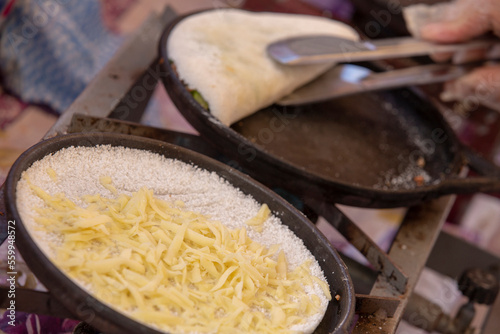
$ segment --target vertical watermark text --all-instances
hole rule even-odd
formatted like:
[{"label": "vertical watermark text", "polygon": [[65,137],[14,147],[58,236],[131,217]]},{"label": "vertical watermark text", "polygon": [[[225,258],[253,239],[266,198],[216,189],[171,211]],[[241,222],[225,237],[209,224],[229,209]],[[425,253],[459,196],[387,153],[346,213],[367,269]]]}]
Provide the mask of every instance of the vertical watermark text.
[{"label": "vertical watermark text", "polygon": [[15,326],[16,314],[16,304],[15,300],[17,271],[16,270],[16,249],[15,244],[16,234],[16,225],[15,220],[9,220],[8,224],[7,251],[7,267],[8,269],[7,274],[8,276],[7,281],[9,289],[8,294],[9,303],[7,309],[7,318],[9,318],[8,324],[11,326]]}]

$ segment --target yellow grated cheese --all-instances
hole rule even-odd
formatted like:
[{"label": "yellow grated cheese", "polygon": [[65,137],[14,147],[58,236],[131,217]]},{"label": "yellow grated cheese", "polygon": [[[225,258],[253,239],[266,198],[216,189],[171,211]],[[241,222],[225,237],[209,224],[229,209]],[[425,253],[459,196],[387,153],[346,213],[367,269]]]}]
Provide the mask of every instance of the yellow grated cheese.
[{"label": "yellow grated cheese", "polygon": [[[72,277],[90,288],[97,298],[125,312],[136,319],[166,331],[179,333],[208,332],[226,333],[245,332],[272,333],[295,333],[289,328],[303,323],[307,317],[319,312],[320,297],[307,292],[307,286],[319,284],[325,295],[331,300],[328,284],[310,273],[307,261],[292,271],[288,269],[286,256],[279,246],[266,247],[248,238],[245,228],[230,231],[220,222],[211,220],[206,216],[183,209],[184,203],[177,201],[172,205],[155,197],[152,191],[144,188],[129,196],[117,193],[109,177],[101,177],[99,182],[116,196],[114,200],[95,195],[82,196],[85,205],[80,207],[60,194],[51,196],[35,185],[30,185],[33,192],[45,202],[45,207],[36,209],[39,215],[37,221],[47,232],[59,235],[63,243],[53,245],[55,262]],[[270,209],[264,204],[255,217],[246,222],[249,227],[258,231],[270,215]]]},{"label": "yellow grated cheese", "polygon": [[263,204],[257,214],[257,215],[252,218],[245,223],[250,226],[251,226],[258,232],[262,232],[263,228],[263,224],[268,218],[271,212],[267,205],[268,204]]},{"label": "yellow grated cheese", "polygon": [[57,182],[57,175],[54,169],[53,169],[49,167],[46,170],[47,173],[51,179],[54,183]]},{"label": "yellow grated cheese", "polygon": [[111,193],[115,195],[118,193],[116,189],[112,183],[112,181],[111,177],[107,176],[101,176],[99,179],[99,181],[103,187],[110,191]]}]

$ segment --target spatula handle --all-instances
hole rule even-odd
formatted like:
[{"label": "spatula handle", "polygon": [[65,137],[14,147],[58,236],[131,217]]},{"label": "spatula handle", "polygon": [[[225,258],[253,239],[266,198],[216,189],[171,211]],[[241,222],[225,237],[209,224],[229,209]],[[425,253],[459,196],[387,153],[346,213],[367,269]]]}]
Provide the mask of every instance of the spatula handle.
[{"label": "spatula handle", "polygon": [[321,35],[301,36],[277,41],[267,46],[267,51],[270,57],[282,64],[291,65],[298,65],[330,63],[354,62],[428,55],[435,53],[464,51],[466,50],[489,49],[500,44],[500,40],[496,37],[485,37],[461,43],[447,44],[430,42],[409,37],[383,39],[366,41],[355,41],[335,36]]}]

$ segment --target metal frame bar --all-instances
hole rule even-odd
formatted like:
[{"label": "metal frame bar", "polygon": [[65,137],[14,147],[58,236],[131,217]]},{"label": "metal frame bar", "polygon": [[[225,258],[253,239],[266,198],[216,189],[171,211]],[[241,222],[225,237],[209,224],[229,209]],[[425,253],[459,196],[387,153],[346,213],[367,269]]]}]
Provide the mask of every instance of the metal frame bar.
[{"label": "metal frame bar", "polygon": [[[455,196],[448,196],[420,204],[409,209],[401,225],[388,253],[383,252],[358,226],[344,215],[339,215],[340,210],[333,205],[312,200],[307,201],[308,205],[332,225],[354,246],[359,250],[379,273],[369,295],[356,295],[359,300],[356,305],[356,311],[360,316],[354,328],[353,334],[370,333],[395,333],[398,325],[421,272],[425,265],[439,235],[443,224],[455,199]],[[378,310],[382,311],[383,317],[375,317],[371,315]]]},{"label": "metal frame bar", "polygon": [[383,277],[379,276],[369,295],[385,297],[397,297],[401,301],[394,313],[394,317],[380,318],[361,315],[355,326],[353,333],[357,334],[366,333],[395,333],[409,299],[414,289],[421,272],[425,265],[456,196],[445,196],[416,206],[409,209],[402,223],[390,249],[388,255],[408,276],[406,291],[402,294]]},{"label": "metal frame bar", "polygon": [[393,262],[383,250],[353,222],[336,207],[332,204],[321,202],[311,199],[306,199],[306,204],[310,206],[318,215],[322,216],[357,249],[360,251],[374,268],[382,274],[395,289],[401,293],[405,291],[408,280],[406,275],[395,262]]}]

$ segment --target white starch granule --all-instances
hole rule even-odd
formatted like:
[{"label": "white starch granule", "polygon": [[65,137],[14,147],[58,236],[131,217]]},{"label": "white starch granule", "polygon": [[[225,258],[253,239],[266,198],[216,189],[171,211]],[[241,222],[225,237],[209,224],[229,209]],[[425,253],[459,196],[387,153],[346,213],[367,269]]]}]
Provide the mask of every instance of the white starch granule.
[{"label": "white starch granule", "polygon": [[[115,195],[101,185],[100,178],[104,176],[111,177],[113,185],[119,193],[130,195],[144,187],[153,190],[156,197],[171,202],[178,200],[185,202],[185,209],[208,215],[214,220],[218,220],[231,229],[245,228],[245,222],[256,215],[261,205],[251,197],[244,194],[216,174],[176,160],[166,158],[158,154],[142,150],[108,146],[96,147],[69,147],[47,156],[36,162],[24,172],[17,186],[17,206],[24,223],[35,241],[42,250],[51,257],[55,253],[48,247],[47,238],[54,238],[36,228],[37,224],[34,219],[37,215],[34,208],[45,207],[44,202],[32,192],[27,180],[52,195],[62,193],[78,205],[83,206],[82,196],[99,194],[103,197],[114,198]],[[311,274],[325,280],[322,270],[313,256],[298,237],[272,214],[264,224],[263,232],[259,233],[247,228],[248,236],[258,243],[267,246],[279,244],[284,251],[291,271],[308,259],[313,260],[310,268]],[[312,292],[320,297],[322,312],[310,317],[306,322],[291,329],[311,333],[321,320],[329,302],[316,282]],[[56,178],[47,171],[55,170]]]}]

